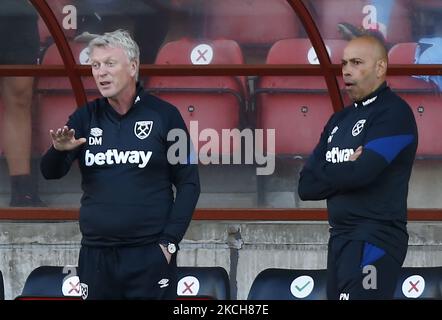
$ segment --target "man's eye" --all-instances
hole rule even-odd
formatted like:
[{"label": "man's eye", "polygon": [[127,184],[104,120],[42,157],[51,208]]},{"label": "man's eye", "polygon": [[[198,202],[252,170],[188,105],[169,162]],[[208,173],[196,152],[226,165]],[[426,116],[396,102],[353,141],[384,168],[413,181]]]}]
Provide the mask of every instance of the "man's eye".
[{"label": "man's eye", "polygon": [[97,69],[99,68],[99,64],[97,63],[92,63],[92,68]]},{"label": "man's eye", "polygon": [[111,67],[115,65],[115,63],[113,62],[108,62],[105,64],[109,67]]}]

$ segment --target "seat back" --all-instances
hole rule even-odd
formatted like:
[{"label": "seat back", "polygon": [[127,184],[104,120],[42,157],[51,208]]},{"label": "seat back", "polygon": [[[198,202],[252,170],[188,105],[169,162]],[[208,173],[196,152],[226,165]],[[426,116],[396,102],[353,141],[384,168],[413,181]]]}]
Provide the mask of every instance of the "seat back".
[{"label": "seat back", "polygon": [[[245,102],[247,94],[246,81],[244,77],[224,76],[151,76],[146,82],[146,90],[169,102],[177,107],[190,131],[191,129],[191,121],[196,121],[198,133],[205,129],[215,130],[220,138],[223,129],[232,129],[240,127],[240,119],[245,111]],[[235,41],[227,40],[201,41],[187,38],[176,41],[169,42],[161,48],[157,56],[155,64],[243,64],[243,59],[241,49]],[[234,143],[230,150],[223,152],[220,147],[215,153],[230,153],[240,146]],[[194,141],[194,145],[202,146],[206,143]]]},{"label": "seat back", "polygon": [[[4,108],[1,95],[0,96],[0,129],[3,124],[3,118]],[[2,142],[3,144],[3,139],[0,138],[0,157],[3,153],[3,149]]]},{"label": "seat back", "polygon": [[326,269],[313,270],[291,269],[286,269],[270,268],[262,271],[257,275],[253,282],[248,295],[248,300],[326,300]]},{"label": "seat back", "polygon": [[[58,23],[62,28],[66,36],[69,40],[75,36],[75,29],[67,29],[63,28],[63,19],[67,16],[63,11],[66,6],[73,3],[69,0],[46,0],[47,4],[49,5],[55,16]],[[48,28],[40,15],[39,14],[38,21],[38,28],[40,40],[40,45],[43,51],[50,45],[54,42],[51,34]]]},{"label": "seat back", "polygon": [[33,270],[27,277],[24,287],[20,296],[16,297],[17,300],[54,300],[61,299],[72,300],[77,300],[81,299],[81,289],[80,281],[77,275],[77,270],[75,266],[40,266]]},{"label": "seat back", "polygon": [[[257,127],[265,130],[270,129],[275,129],[275,154],[280,155],[298,155],[302,156],[310,154],[317,142],[326,123],[333,112],[333,108],[324,78],[320,76],[264,76],[259,79],[255,91],[255,97],[257,117]],[[268,54],[266,64],[319,64],[318,59],[309,39],[288,39],[279,41],[273,45]],[[326,40],[325,43],[332,62],[337,64],[341,60],[346,41],[340,40]]]},{"label": "seat back", "polygon": [[221,1],[205,1],[205,11],[204,36],[211,39],[223,38],[237,41],[240,45],[269,46],[281,39],[297,37],[299,33],[300,26],[296,15],[287,1],[283,0],[250,0],[246,1],[228,0]]},{"label": "seat back", "polygon": [[[375,6],[372,0],[315,0],[313,3],[318,15],[317,20],[319,29],[323,38],[338,39],[342,38],[338,30],[338,24],[344,22],[349,23],[357,27],[363,26],[366,29],[379,29],[384,35],[389,43],[395,43],[409,41],[412,39],[411,8],[410,0],[395,0],[391,9],[388,28],[379,27],[382,17],[389,14],[385,12],[389,8],[383,8],[382,5]],[[377,1],[380,3],[389,1]]]},{"label": "seat back", "polygon": [[[419,139],[417,153],[417,157],[421,158],[432,157],[440,157],[442,154],[442,139],[433,139],[439,130],[442,117],[442,97],[438,91],[438,88],[433,83],[427,82],[422,79],[410,76],[389,76],[387,80],[390,87],[402,97],[411,107],[415,117],[418,129]],[[389,54],[389,64],[414,64],[417,43],[411,42],[397,44],[390,49]]]},{"label": "seat back", "polygon": [[[51,139],[49,133],[49,129],[56,129],[65,125],[69,116],[77,109],[77,104],[71,84],[67,77],[62,78],[54,77],[44,77],[38,79],[36,95],[37,100],[37,104],[34,116],[35,126],[35,134],[34,141],[36,153],[44,153],[51,144]],[[89,64],[86,44],[82,43],[70,42],[70,47],[75,58],[78,64]],[[42,64],[47,65],[62,65],[63,62],[55,43],[48,48],[43,57]],[[92,100],[100,95],[92,78],[84,78],[83,84],[87,93],[88,100]]]},{"label": "seat back", "polygon": [[439,300],[442,299],[442,266],[437,267],[403,267],[400,274],[394,294],[394,299],[435,299]]},{"label": "seat back", "polygon": [[4,300],[4,286],[3,275],[0,269],[0,300]]},{"label": "seat back", "polygon": [[230,286],[228,274],[224,268],[220,267],[180,267],[178,269],[178,280],[177,291],[178,299],[184,300],[189,299],[199,299],[222,300],[230,300]]}]

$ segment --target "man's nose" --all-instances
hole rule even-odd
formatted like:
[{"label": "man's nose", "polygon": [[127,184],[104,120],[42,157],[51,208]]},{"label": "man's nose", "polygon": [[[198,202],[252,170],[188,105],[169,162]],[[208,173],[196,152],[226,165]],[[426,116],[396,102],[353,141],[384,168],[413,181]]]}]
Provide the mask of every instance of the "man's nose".
[{"label": "man's nose", "polygon": [[101,77],[105,76],[107,73],[107,69],[105,65],[102,65],[98,68],[97,73],[99,77]]}]

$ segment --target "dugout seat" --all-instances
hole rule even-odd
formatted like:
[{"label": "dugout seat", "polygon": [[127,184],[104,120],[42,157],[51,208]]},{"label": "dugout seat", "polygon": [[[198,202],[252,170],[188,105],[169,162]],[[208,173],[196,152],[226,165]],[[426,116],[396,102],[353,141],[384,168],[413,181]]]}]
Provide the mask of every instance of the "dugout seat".
[{"label": "dugout seat", "polygon": [[[198,133],[205,129],[215,130],[220,138],[222,129],[231,129],[240,128],[246,110],[247,89],[245,77],[225,76],[151,76],[146,82],[146,90],[176,106],[180,112],[190,131],[191,123],[197,123]],[[160,50],[157,56],[155,64],[187,64],[201,65],[216,64],[244,64],[242,52],[238,44],[232,40],[209,40],[205,41],[183,38],[183,39],[167,43]],[[240,145],[233,143],[233,147],[223,152],[220,147],[216,153],[230,154]],[[200,142],[201,147],[207,142]]]},{"label": "dugout seat", "polygon": [[312,270],[271,268],[262,271],[257,275],[253,282],[248,295],[248,300],[326,300],[326,269]]},{"label": "dugout seat", "polygon": [[[65,35],[68,39],[72,39],[75,35],[75,29],[67,29],[63,27],[63,19],[67,16],[67,12],[63,12],[64,8],[68,5],[72,5],[72,1],[68,0],[45,0],[50,7],[58,23],[61,27]],[[50,45],[54,43],[52,36],[42,17],[39,14],[38,21],[38,29],[40,40],[40,45],[42,54]]]},{"label": "dugout seat", "polygon": [[[417,123],[419,138],[417,153],[417,158],[423,158],[440,157],[442,154],[442,139],[433,139],[439,131],[442,117],[442,97],[438,91],[437,86],[418,78],[410,76],[389,76],[387,79],[389,86],[405,100],[408,102],[412,109]],[[417,43],[411,42],[406,43],[399,43],[392,47],[389,52],[389,64],[414,64]]]},{"label": "dugout seat", "polygon": [[224,268],[220,267],[184,267],[180,266],[178,269],[178,277],[177,294],[179,300],[205,299],[212,300],[230,300],[230,286],[228,274]]},{"label": "dugout seat", "polygon": [[288,38],[293,38],[299,35],[300,24],[294,11],[286,0],[250,0],[246,1],[228,0],[221,1],[205,1],[204,36],[211,39],[223,38],[235,40],[242,46],[265,46],[269,47],[278,40]]},{"label": "dugout seat", "polygon": [[[74,266],[40,266],[33,270],[26,279],[24,287],[21,294],[15,300],[53,300],[60,299],[77,300],[81,299],[81,293],[83,289],[77,274],[77,268]],[[225,269],[221,267],[178,267],[178,280],[177,291],[178,299],[185,300],[201,299],[230,300],[230,287],[228,275]]]},{"label": "dugout seat", "polygon": [[[36,90],[37,104],[34,116],[35,138],[34,142],[36,152],[40,154],[45,152],[51,144],[49,130],[58,128],[64,126],[68,119],[69,115],[75,111],[77,107],[75,96],[68,78],[48,77],[43,77],[38,79]],[[89,64],[87,52],[86,44],[82,43],[71,42],[70,46],[75,59],[78,64]],[[63,61],[55,44],[53,44],[46,51],[42,61],[42,65],[62,65]],[[86,91],[88,100],[91,100],[100,96],[92,77],[83,78],[83,85]]]},{"label": "dugout seat", "polygon": [[442,266],[438,267],[403,267],[400,274],[394,295],[394,299],[431,299],[442,300]]},{"label": "dugout seat", "polygon": [[[364,26],[365,29],[378,29],[378,18],[382,16],[381,7],[376,7],[372,4],[372,0],[314,0],[313,5],[317,14],[318,28],[323,38],[330,39],[341,39],[342,37],[338,30],[338,24],[344,22],[349,23],[357,27]],[[386,31],[386,39],[388,43],[394,43],[410,41],[412,38],[412,21],[411,19],[412,9],[410,0],[395,0],[391,12],[389,20],[389,25]]]},{"label": "dugout seat", "polygon": [[[0,127],[2,124],[3,118],[4,108],[1,95],[0,96]],[[3,154],[2,143],[3,145],[3,139],[0,138],[0,156],[4,155]]]},{"label": "dugout seat", "polygon": [[[256,128],[269,129],[275,129],[275,136],[276,142],[275,151],[277,155],[291,155],[304,156],[310,154],[317,142],[326,123],[333,112],[333,108],[324,78],[320,76],[263,76],[258,79],[255,88],[255,105],[257,121]],[[287,39],[276,42],[269,51],[266,64],[318,64],[319,62],[309,39]],[[333,63],[340,63],[343,50],[346,44],[345,40],[325,40],[326,45]]]},{"label": "dugout seat", "polygon": [[79,279],[77,275],[75,266],[40,266],[33,270],[28,276],[26,280],[21,294],[14,299],[19,300],[81,300],[81,290],[82,290]]},{"label": "dugout seat", "polygon": [[0,300],[4,300],[4,284],[3,275],[0,269]]}]

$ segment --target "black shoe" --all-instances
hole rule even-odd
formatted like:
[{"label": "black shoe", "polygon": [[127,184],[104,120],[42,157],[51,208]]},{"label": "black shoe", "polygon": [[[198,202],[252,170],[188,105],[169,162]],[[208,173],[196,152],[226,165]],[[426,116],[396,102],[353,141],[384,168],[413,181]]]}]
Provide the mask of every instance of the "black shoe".
[{"label": "black shoe", "polygon": [[339,23],[338,23],[337,27],[339,32],[340,32],[344,40],[351,40],[364,34],[364,32],[362,28],[358,28],[355,26],[349,23],[343,22]]},{"label": "black shoe", "polygon": [[36,195],[21,195],[23,196],[18,196],[12,197],[10,203],[10,207],[47,207],[47,205]]}]

